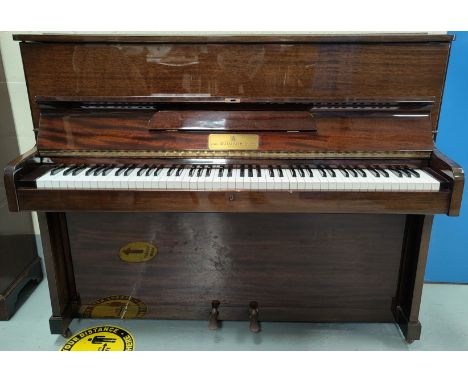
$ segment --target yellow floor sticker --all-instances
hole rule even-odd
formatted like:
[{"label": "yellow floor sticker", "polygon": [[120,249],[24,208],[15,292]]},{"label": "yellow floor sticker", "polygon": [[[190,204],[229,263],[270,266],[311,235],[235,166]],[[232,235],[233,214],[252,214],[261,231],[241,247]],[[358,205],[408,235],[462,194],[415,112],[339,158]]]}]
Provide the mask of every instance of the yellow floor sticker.
[{"label": "yellow floor sticker", "polygon": [[105,325],[88,328],[72,336],[61,349],[61,351],[133,351],[135,346],[134,338],[131,333],[124,329],[116,326]]},{"label": "yellow floor sticker", "polygon": [[133,297],[122,295],[115,295],[99,299],[88,305],[82,305],[81,310],[81,317],[86,318],[113,318],[128,319],[141,318],[146,314],[148,307],[140,300]]}]

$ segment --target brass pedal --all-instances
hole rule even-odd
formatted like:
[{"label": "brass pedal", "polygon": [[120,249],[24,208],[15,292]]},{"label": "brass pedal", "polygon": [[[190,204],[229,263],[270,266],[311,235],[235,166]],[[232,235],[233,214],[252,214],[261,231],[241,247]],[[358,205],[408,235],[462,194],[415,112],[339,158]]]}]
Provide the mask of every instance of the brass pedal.
[{"label": "brass pedal", "polygon": [[258,333],[261,330],[260,325],[258,319],[258,311],[259,313],[258,307],[258,303],[254,301],[251,301],[249,305],[249,313],[250,327],[250,331],[254,333]]},{"label": "brass pedal", "polygon": [[209,318],[209,322],[208,326],[209,330],[217,330],[219,326],[218,325],[218,318],[219,312],[218,307],[219,309],[220,302],[216,300],[212,300],[212,307]]}]

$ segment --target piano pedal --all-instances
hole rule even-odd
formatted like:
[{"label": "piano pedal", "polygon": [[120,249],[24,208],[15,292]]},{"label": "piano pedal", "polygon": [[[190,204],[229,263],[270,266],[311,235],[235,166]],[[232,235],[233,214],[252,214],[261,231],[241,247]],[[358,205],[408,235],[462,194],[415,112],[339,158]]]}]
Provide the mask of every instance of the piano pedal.
[{"label": "piano pedal", "polygon": [[208,326],[209,330],[217,330],[219,326],[218,323],[218,318],[219,312],[218,307],[219,309],[220,302],[216,300],[212,300],[212,307],[209,318],[209,322]]},{"label": "piano pedal", "polygon": [[251,301],[249,305],[249,311],[250,331],[254,333],[258,333],[261,330],[260,325],[258,319],[258,303],[254,301]]}]

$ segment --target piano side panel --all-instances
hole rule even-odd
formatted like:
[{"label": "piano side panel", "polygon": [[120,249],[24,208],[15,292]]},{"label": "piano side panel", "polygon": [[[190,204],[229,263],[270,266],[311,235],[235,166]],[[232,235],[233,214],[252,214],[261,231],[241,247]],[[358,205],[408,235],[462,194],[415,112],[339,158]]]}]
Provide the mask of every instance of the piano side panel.
[{"label": "piano side panel", "polygon": [[[250,301],[258,301],[261,320],[338,321],[363,321],[384,322],[393,321],[391,305],[396,293],[406,217],[402,215],[256,214],[235,214],[67,213],[67,220],[76,286],[81,300],[81,314],[100,317],[107,316],[130,318],[136,316],[135,307],[130,302],[128,311],[122,310],[117,302],[104,308],[94,304],[97,300],[132,299],[145,308],[136,317],[147,318],[207,319],[212,300],[221,300],[220,319],[247,320],[247,308]],[[157,254],[149,261],[138,263],[125,262],[120,259],[121,249],[131,249],[134,242],[149,243],[157,248]]]},{"label": "piano side panel", "polygon": [[35,129],[39,124],[39,113],[35,100],[35,96],[148,96],[160,94],[202,94],[214,96],[237,97],[311,97],[324,100],[412,98],[416,97],[435,98],[433,128],[436,129],[450,44],[446,42],[434,43],[350,43],[290,44],[286,43],[258,44],[186,44],[50,43],[21,43],[21,47]]}]

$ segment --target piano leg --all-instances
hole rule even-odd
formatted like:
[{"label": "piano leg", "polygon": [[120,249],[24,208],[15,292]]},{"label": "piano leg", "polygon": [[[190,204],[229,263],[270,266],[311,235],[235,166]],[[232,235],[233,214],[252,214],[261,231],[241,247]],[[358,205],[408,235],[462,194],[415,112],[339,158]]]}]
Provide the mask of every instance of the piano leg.
[{"label": "piano leg", "polygon": [[52,316],[49,321],[51,334],[59,334],[65,337],[69,337],[71,333],[68,327],[75,315],[74,312],[79,305],[79,301],[75,285],[72,263],[67,230],[66,218],[64,213],[49,213],[39,212],[38,215],[44,258],[51,300]]},{"label": "piano leg", "polygon": [[49,320],[49,324],[51,333],[54,334],[59,334],[63,336],[65,338],[70,338],[72,334],[71,330],[70,330],[69,326],[73,319],[73,317],[71,313],[67,313],[62,317],[52,316]]},{"label": "piano leg", "polygon": [[421,330],[421,324],[418,319],[428,251],[431,231],[433,219],[433,215],[408,215],[406,220],[405,235],[402,251],[402,257],[400,267],[400,278],[396,297],[393,302],[392,310],[396,322],[399,326],[407,342],[410,343],[420,338]]}]

